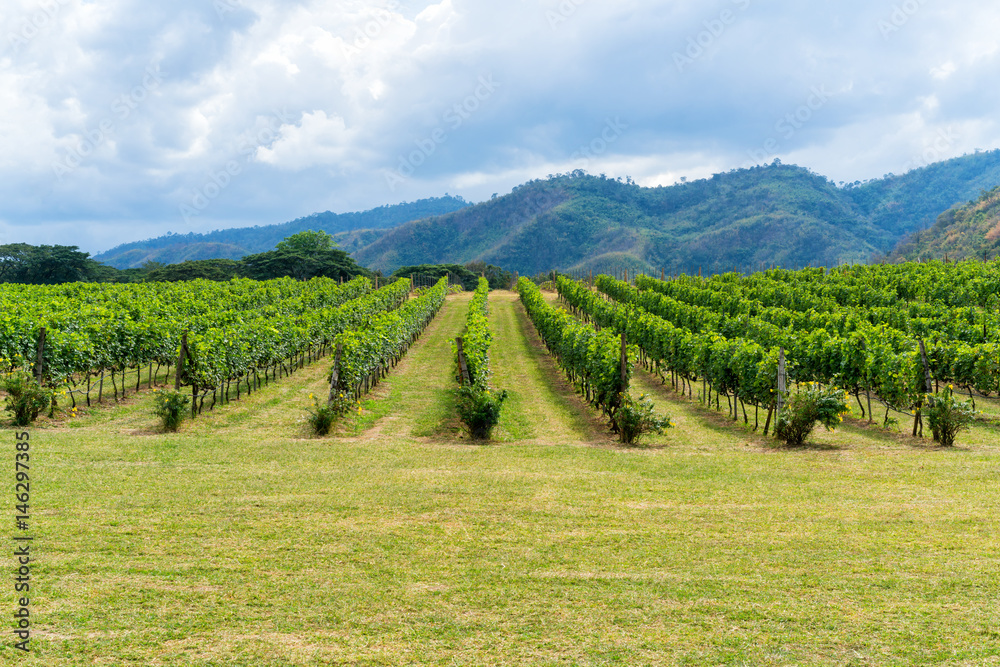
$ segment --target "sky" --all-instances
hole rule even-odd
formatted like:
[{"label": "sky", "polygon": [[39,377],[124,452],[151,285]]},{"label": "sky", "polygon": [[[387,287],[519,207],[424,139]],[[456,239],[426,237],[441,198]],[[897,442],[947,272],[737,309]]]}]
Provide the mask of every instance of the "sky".
[{"label": "sky", "polygon": [[94,254],[122,243],[163,235],[284,222],[320,211],[346,212],[447,194],[479,202],[533,179],[580,169],[656,186],[777,160],[810,168],[838,183],[874,178],[999,145],[1000,4],[965,0],[813,0],[614,0],[441,0],[287,0],[0,0],[0,243],[72,244]]}]

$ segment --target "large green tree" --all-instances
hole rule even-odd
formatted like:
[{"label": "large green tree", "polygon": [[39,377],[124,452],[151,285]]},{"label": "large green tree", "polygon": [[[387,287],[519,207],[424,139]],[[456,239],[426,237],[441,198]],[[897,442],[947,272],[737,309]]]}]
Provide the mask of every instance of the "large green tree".
[{"label": "large green tree", "polygon": [[332,237],[325,232],[308,230],[288,237],[279,243],[273,251],[246,256],[241,261],[241,273],[246,277],[258,280],[264,280],[287,276],[302,280],[320,276],[348,280],[359,275],[372,275],[369,271],[360,266],[345,252],[335,248]]},{"label": "large green tree", "polygon": [[12,282],[30,284],[54,284],[94,280],[97,276],[101,265],[90,258],[89,253],[81,252],[77,246],[46,245],[36,246],[22,243],[0,245],[0,282]]},{"label": "large green tree", "polygon": [[331,235],[324,231],[307,230],[287,237],[277,244],[275,250],[285,252],[293,252],[303,254],[308,254],[326,251],[333,249],[336,245]]}]

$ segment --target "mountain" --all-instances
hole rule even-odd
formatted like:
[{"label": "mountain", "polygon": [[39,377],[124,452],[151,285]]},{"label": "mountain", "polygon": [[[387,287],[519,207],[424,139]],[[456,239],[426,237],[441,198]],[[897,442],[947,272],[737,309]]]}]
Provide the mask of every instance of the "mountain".
[{"label": "mountain", "polygon": [[882,247],[889,251],[901,238],[931,226],[942,212],[976,198],[985,190],[991,189],[1000,184],[1000,150],[991,150],[931,164],[923,168],[913,170],[901,176],[888,175],[884,178],[846,186],[845,191],[861,211],[891,242],[881,242]]},{"label": "mountain", "polygon": [[136,267],[149,260],[171,263],[186,259],[235,258],[269,249],[286,236],[307,229],[327,230],[361,265],[388,273],[402,266],[479,261],[532,275],[553,269],[611,271],[627,268],[653,272],[717,272],[775,264],[788,267],[864,262],[887,255],[903,239],[932,225],[941,213],[1000,184],[1000,149],[968,155],[879,179],[839,186],[808,169],[779,163],[732,171],[696,181],[651,188],[578,171],[524,183],[508,194],[474,205],[452,196],[349,214],[319,214],[280,225],[165,237],[119,247],[95,258],[117,267]]},{"label": "mountain", "polygon": [[384,233],[377,241],[353,253],[359,264],[388,271],[403,265],[479,260],[530,275],[555,268],[604,271],[625,267],[673,272],[741,268],[774,262],[786,265],[862,261],[879,250],[866,240],[875,233],[870,224],[860,216],[854,203],[829,181],[802,168],[777,164],[716,175],[711,178],[668,187],[644,188],[632,183],[578,173],[527,183],[510,194],[454,213],[405,224]]},{"label": "mountain", "polygon": [[[349,252],[358,247],[359,241],[365,245],[371,242],[379,235],[371,230],[387,229],[413,220],[449,213],[470,206],[462,197],[447,196],[382,207],[363,212],[336,214],[329,212],[319,213],[281,224],[219,230],[207,233],[171,234],[150,240],[124,244],[98,255],[94,259],[119,269],[137,268],[149,260],[169,264],[198,259],[238,259],[247,255],[271,250],[285,237],[306,230],[323,230],[333,235],[339,241],[352,243],[353,247],[341,246]],[[357,230],[369,230],[354,237],[350,235]]]},{"label": "mountain", "polygon": [[479,260],[530,275],[552,269],[610,271],[626,268],[669,273],[747,269],[762,265],[803,266],[864,262],[887,253],[905,236],[932,224],[942,211],[1000,182],[1000,150],[969,155],[908,172],[842,187],[806,169],[779,163],[732,171],[701,180],[663,187],[643,188],[631,182],[586,175],[581,171],[524,184],[509,194],[447,215],[409,223],[384,232],[368,245],[357,243],[352,251],[360,264],[387,272],[403,265]]},{"label": "mountain", "polygon": [[949,259],[953,260],[976,259],[990,260],[1000,255],[1000,187],[981,193],[979,198],[965,205],[953,208],[941,214],[933,226],[906,239],[895,249],[890,258],[896,260]]}]

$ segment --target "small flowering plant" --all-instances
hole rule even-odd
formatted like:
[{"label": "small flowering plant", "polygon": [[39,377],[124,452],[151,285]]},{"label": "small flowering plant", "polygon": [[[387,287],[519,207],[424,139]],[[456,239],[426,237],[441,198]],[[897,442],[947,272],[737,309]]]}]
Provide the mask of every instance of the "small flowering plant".
[{"label": "small flowering plant", "polygon": [[851,412],[848,403],[848,394],[842,390],[833,387],[825,388],[815,383],[807,383],[804,388],[789,398],[785,407],[778,416],[775,432],[778,438],[790,446],[802,446],[814,428],[817,422],[822,423],[827,430],[833,430],[843,421],[843,417]]},{"label": "small flowering plant", "polygon": [[308,421],[317,435],[322,436],[327,435],[336,419],[341,413],[335,404],[326,402],[322,403],[312,394],[309,395],[313,403],[313,409],[306,409],[309,413]]},{"label": "small flowering plant", "polygon": [[166,390],[154,390],[155,413],[161,420],[164,430],[170,432],[177,431],[186,413],[186,409],[191,401],[190,397],[180,391]]}]

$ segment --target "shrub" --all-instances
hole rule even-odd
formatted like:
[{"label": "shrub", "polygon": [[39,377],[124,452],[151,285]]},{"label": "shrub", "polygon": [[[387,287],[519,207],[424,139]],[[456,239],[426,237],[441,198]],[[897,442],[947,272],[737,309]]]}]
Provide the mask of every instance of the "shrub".
[{"label": "shrub", "polygon": [[187,411],[187,407],[192,399],[187,395],[178,391],[168,390],[157,390],[155,397],[155,414],[161,418],[164,430],[172,432],[177,431]]},{"label": "shrub", "polygon": [[636,444],[641,436],[653,432],[661,435],[665,429],[674,427],[669,417],[656,415],[654,411],[654,405],[647,395],[643,394],[636,398],[626,392],[619,394],[619,405],[614,414],[613,423],[620,436],[622,443],[629,445]]},{"label": "shrub", "polygon": [[26,426],[35,421],[41,411],[51,405],[53,400],[53,391],[40,386],[31,374],[22,370],[11,373],[3,381],[3,388],[7,394],[6,401],[6,410],[13,414],[13,425],[18,426]]},{"label": "shrub", "polygon": [[832,388],[825,389],[816,384],[808,383],[805,389],[790,397],[785,407],[777,417],[775,432],[777,438],[784,441],[790,446],[802,446],[818,421],[830,431],[843,421],[843,415],[848,414],[847,394],[840,389]]},{"label": "shrub", "polygon": [[[321,404],[313,395],[309,397],[313,399],[314,409],[308,409],[309,415],[308,421],[317,435],[324,436],[328,434],[337,417],[347,411],[346,408],[338,402],[329,402]],[[339,396],[343,397],[343,393]]]},{"label": "shrub", "polygon": [[471,437],[478,440],[488,440],[491,436],[493,428],[498,424],[501,414],[502,406],[508,395],[506,391],[492,392],[471,386],[465,386],[456,390],[457,400],[457,410]]},{"label": "shrub", "polygon": [[934,440],[946,447],[953,446],[958,433],[963,430],[968,430],[974,419],[975,412],[970,401],[960,402],[954,399],[952,384],[947,386],[938,396],[928,395],[925,409],[927,413]]}]

